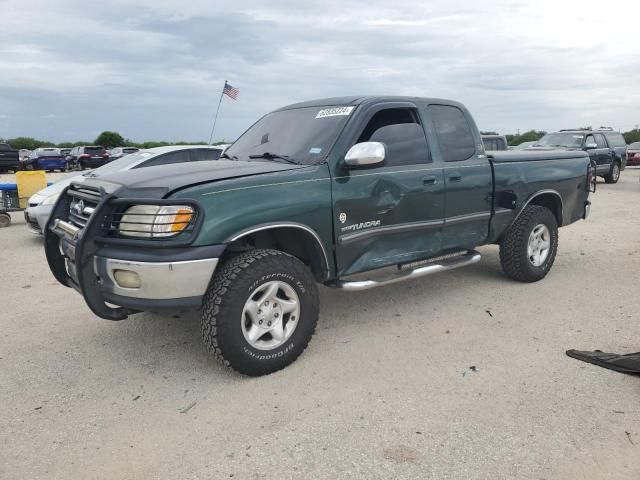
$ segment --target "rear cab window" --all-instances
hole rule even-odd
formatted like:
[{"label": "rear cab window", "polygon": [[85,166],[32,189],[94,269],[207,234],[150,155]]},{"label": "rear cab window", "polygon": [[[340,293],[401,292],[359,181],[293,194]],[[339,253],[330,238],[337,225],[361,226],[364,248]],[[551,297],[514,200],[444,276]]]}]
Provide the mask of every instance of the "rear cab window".
[{"label": "rear cab window", "polygon": [[448,162],[464,161],[469,159],[476,153],[476,146],[472,128],[462,110],[457,107],[448,105],[429,105],[427,110],[431,118],[443,161]]}]

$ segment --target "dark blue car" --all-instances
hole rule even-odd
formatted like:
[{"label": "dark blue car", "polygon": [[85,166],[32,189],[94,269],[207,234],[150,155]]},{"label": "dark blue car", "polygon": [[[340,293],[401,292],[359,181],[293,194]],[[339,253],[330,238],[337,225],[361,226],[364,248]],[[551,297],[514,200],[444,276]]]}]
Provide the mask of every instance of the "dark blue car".
[{"label": "dark blue car", "polygon": [[61,154],[60,150],[56,148],[39,148],[32,151],[27,159],[23,163],[23,169],[28,170],[44,170],[49,171],[58,170],[63,171],[67,169],[67,161],[65,156]]}]

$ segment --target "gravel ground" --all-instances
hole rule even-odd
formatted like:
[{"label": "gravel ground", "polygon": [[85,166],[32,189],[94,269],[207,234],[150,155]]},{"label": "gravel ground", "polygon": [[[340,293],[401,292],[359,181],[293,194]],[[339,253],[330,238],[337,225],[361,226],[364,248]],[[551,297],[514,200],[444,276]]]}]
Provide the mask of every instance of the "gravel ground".
[{"label": "gravel ground", "polygon": [[591,218],[561,230],[558,258],[548,278],[534,285],[508,281],[500,271],[497,247],[482,247],[483,261],[471,267],[368,292],[348,293],[322,288],[319,328],[305,353],[290,368],[266,377],[250,379],[225,370],[208,355],[200,339],[197,315],[164,316],[141,313],[121,323],[94,318],[78,294],[57,284],[46,267],[41,239],[27,233],[21,214],[13,214],[14,225],[1,231],[0,269],[3,277],[3,308],[0,317],[0,469],[1,479],[223,479],[334,479],[347,478],[386,479],[640,479],[640,379],[599,368],[565,357],[567,348],[640,351],[640,213],[640,169],[629,168],[616,186],[599,183]]}]

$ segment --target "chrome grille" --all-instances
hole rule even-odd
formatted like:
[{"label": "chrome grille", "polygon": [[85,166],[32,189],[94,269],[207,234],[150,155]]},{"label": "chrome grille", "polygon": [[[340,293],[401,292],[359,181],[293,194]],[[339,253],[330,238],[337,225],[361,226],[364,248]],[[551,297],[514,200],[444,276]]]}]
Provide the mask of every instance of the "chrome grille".
[{"label": "chrome grille", "polygon": [[89,220],[95,209],[100,201],[100,192],[86,188],[82,188],[75,188],[69,189],[67,193],[72,197],[69,210],[69,221],[77,227],[84,228]]}]

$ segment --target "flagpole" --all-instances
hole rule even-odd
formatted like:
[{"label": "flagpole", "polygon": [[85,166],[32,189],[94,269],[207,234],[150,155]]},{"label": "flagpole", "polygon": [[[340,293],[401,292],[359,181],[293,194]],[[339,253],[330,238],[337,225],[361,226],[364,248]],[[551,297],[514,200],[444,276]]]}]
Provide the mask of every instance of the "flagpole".
[{"label": "flagpole", "polygon": [[219,103],[218,103],[215,115],[211,132],[208,144],[208,146],[211,146],[212,139],[218,115],[221,103],[224,93],[224,85],[225,87],[227,83],[226,79],[220,96]]}]

